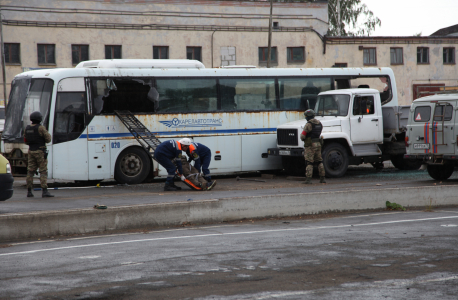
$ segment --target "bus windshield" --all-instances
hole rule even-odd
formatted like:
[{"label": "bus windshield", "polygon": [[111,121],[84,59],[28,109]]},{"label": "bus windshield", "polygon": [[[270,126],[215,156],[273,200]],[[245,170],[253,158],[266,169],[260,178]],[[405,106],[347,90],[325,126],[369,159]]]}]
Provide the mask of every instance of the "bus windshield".
[{"label": "bus windshield", "polygon": [[2,139],[7,141],[12,142],[18,139],[22,141],[22,133],[26,126],[30,124],[29,115],[35,111],[40,111],[43,116],[43,120],[42,124],[47,128],[49,117],[49,109],[53,85],[53,81],[49,79],[32,79],[26,76],[13,79],[11,91],[6,112],[4,131],[2,135]]},{"label": "bus windshield", "polygon": [[318,96],[317,101],[315,108],[316,115],[321,116],[347,116],[349,107],[350,97],[349,95],[339,94],[341,95],[322,95]]}]

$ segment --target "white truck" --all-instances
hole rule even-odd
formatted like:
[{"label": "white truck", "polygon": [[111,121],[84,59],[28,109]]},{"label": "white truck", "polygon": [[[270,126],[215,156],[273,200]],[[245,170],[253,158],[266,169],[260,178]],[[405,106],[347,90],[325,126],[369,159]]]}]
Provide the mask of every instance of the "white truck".
[{"label": "white truck", "polygon": [[[321,136],[323,140],[322,157],[327,177],[340,177],[345,174],[349,165],[357,165],[370,162],[375,168],[382,168],[384,161],[391,160],[395,167],[405,170],[417,169],[422,165],[418,162],[413,160],[405,160],[403,156],[406,152],[404,139],[410,106],[382,106],[380,93],[377,89],[362,88],[335,90],[319,93],[314,108],[317,118],[323,125],[323,130]],[[277,126],[277,148],[268,148],[268,155],[281,156],[284,168],[289,175],[303,175],[305,171],[305,162],[303,156],[303,143],[300,139],[300,134],[307,121],[304,119]]]},{"label": "white truck", "polygon": [[414,101],[411,107],[409,115],[405,140],[407,151],[405,158],[414,162],[426,164],[429,175],[436,180],[445,180],[449,178],[454,171],[454,167],[458,165],[458,130],[457,126],[458,94],[440,94],[421,98]]}]

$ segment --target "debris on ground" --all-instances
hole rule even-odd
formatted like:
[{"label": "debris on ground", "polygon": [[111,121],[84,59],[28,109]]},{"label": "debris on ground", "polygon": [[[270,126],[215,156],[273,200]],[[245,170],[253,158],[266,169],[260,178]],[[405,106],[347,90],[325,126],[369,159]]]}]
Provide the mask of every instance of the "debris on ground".
[{"label": "debris on ground", "polygon": [[94,209],[107,209],[107,206],[106,205],[102,205],[96,204],[95,206],[94,204]]}]

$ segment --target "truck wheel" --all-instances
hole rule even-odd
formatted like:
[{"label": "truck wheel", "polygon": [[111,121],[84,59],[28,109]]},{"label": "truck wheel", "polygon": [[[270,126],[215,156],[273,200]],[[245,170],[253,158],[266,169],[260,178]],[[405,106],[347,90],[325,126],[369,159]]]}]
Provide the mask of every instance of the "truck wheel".
[{"label": "truck wheel", "polygon": [[289,157],[283,156],[282,159],[282,164],[284,169],[288,175],[295,176],[304,176],[305,174],[305,161],[303,157]]},{"label": "truck wheel", "polygon": [[143,182],[150,172],[151,163],[151,159],[147,153],[143,149],[136,147],[130,147],[121,152],[116,162],[114,176],[116,181],[123,184],[125,183],[130,184],[137,184]]},{"label": "truck wheel", "polygon": [[323,163],[325,169],[326,177],[342,177],[346,172],[348,168],[348,153],[346,149],[342,145],[338,143],[332,143],[325,146],[322,152]]},{"label": "truck wheel", "polygon": [[441,181],[444,180],[448,179],[452,174],[454,170],[454,166],[450,164],[446,164],[448,165],[428,165],[427,168],[428,173],[433,179]]},{"label": "truck wheel", "polygon": [[390,157],[391,161],[395,168],[399,169],[400,170],[417,170],[421,167],[422,163],[421,161],[404,159],[403,155],[402,154],[400,155],[393,155]]}]

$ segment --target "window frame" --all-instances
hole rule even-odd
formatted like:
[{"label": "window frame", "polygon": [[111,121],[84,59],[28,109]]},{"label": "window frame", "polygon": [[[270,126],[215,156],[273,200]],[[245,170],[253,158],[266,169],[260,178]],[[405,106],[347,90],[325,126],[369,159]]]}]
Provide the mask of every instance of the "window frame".
[{"label": "window frame", "polygon": [[[85,59],[83,59],[82,56],[82,52],[81,47],[87,47],[87,59],[88,61],[90,56],[89,53],[89,45],[87,44],[73,44],[72,43],[71,48],[72,65],[76,65],[83,61],[87,60]],[[73,53],[75,52],[79,53],[78,54],[79,61],[75,63],[73,60]],[[73,47],[78,47],[78,51],[74,51]]]},{"label": "window frame", "polygon": [[[305,53],[305,47],[303,46],[299,46],[297,47],[287,47],[287,59],[287,63],[305,63],[306,58]],[[293,57],[293,50],[296,49],[302,49],[303,58],[300,60],[294,60]],[[289,55],[290,58],[288,58]],[[277,59],[278,61],[278,56]]]},{"label": "window frame", "polygon": [[[430,121],[431,119],[431,113],[432,111],[431,106],[427,105],[418,105],[420,106],[416,106],[414,112],[413,117],[413,121],[418,123],[420,122],[425,123]],[[416,120],[417,110],[419,108],[428,108],[429,110],[429,115],[428,113],[429,118],[426,120]],[[420,115],[421,117],[421,114]]]},{"label": "window frame", "polygon": [[[268,47],[258,47],[258,60],[260,64],[263,63],[267,63],[267,58],[265,60],[261,60],[259,56],[259,50],[263,49],[262,50],[262,55],[267,57],[268,52]],[[271,50],[274,49],[275,49],[275,60],[272,60],[271,58],[271,63],[278,63],[278,55],[277,46],[271,46]],[[266,51],[266,53],[264,53],[264,48]],[[271,57],[272,55],[272,50],[271,52]]]},{"label": "window frame", "polygon": [[[4,43],[4,50],[3,48],[5,55],[5,64],[8,65],[21,65],[21,58],[20,43]],[[19,58],[18,62],[13,62],[11,61],[12,55],[11,46],[13,45],[17,45],[18,47],[18,58]],[[10,61],[7,61],[7,58],[5,48],[8,47],[8,54]]]},{"label": "window frame", "polygon": [[[38,65],[56,65],[56,49],[55,44],[37,44],[37,57]],[[53,58],[54,62],[48,62],[47,59],[47,52],[48,46],[52,46],[53,48]],[[40,56],[39,54],[40,50],[40,46],[43,46],[44,48],[44,54],[45,62],[40,62]]]},{"label": "window frame", "polygon": [[[192,50],[192,57],[191,59],[200,61],[201,63],[202,61],[202,46],[186,46],[186,58],[189,59],[188,56],[188,50]],[[198,49],[200,50],[200,59],[197,59],[195,56],[195,50]]]},{"label": "window frame", "polygon": [[[166,50],[166,57],[165,59],[169,59],[169,46],[164,46],[156,45],[158,46],[153,46],[153,59],[164,59],[164,58],[160,58],[161,56],[161,50],[164,49]],[[156,58],[154,56],[155,52],[154,51],[157,47],[158,53],[158,57]]]},{"label": "window frame", "polygon": [[[404,64],[403,53],[403,47],[390,47],[390,61],[391,65],[402,65]],[[400,50],[399,49],[401,50],[401,54],[400,56],[401,62],[393,62],[391,58],[391,52],[393,49],[396,57],[396,50]]]},{"label": "window frame", "polygon": [[[443,50],[443,64],[446,65],[452,65],[456,64],[456,58],[455,47],[444,47]],[[453,54],[452,61],[450,62],[446,62],[445,59],[445,52],[447,50],[451,50],[449,51]]]},{"label": "window frame", "polygon": [[[363,50],[363,65],[368,66],[366,65],[373,66],[377,65],[377,48],[375,47],[364,47]],[[371,50],[374,50],[374,63],[370,63],[370,54]],[[367,63],[364,62],[364,58],[365,56],[366,50],[368,50],[369,56],[369,62]]]},{"label": "window frame", "polygon": [[[122,59],[122,45],[105,45],[105,59]],[[115,58],[114,51],[115,48],[113,47],[119,47],[120,51],[120,56],[119,58]],[[107,49],[107,47],[111,47],[110,52],[111,57],[110,58],[106,57]]]},{"label": "window frame", "polygon": [[[417,65],[425,65],[430,64],[429,47],[417,47],[417,57],[416,62],[417,60]],[[418,56],[419,54],[423,57],[423,53],[420,54],[420,53],[418,52],[423,50],[426,50],[427,56],[427,62],[423,62],[418,60],[419,56]]]}]

